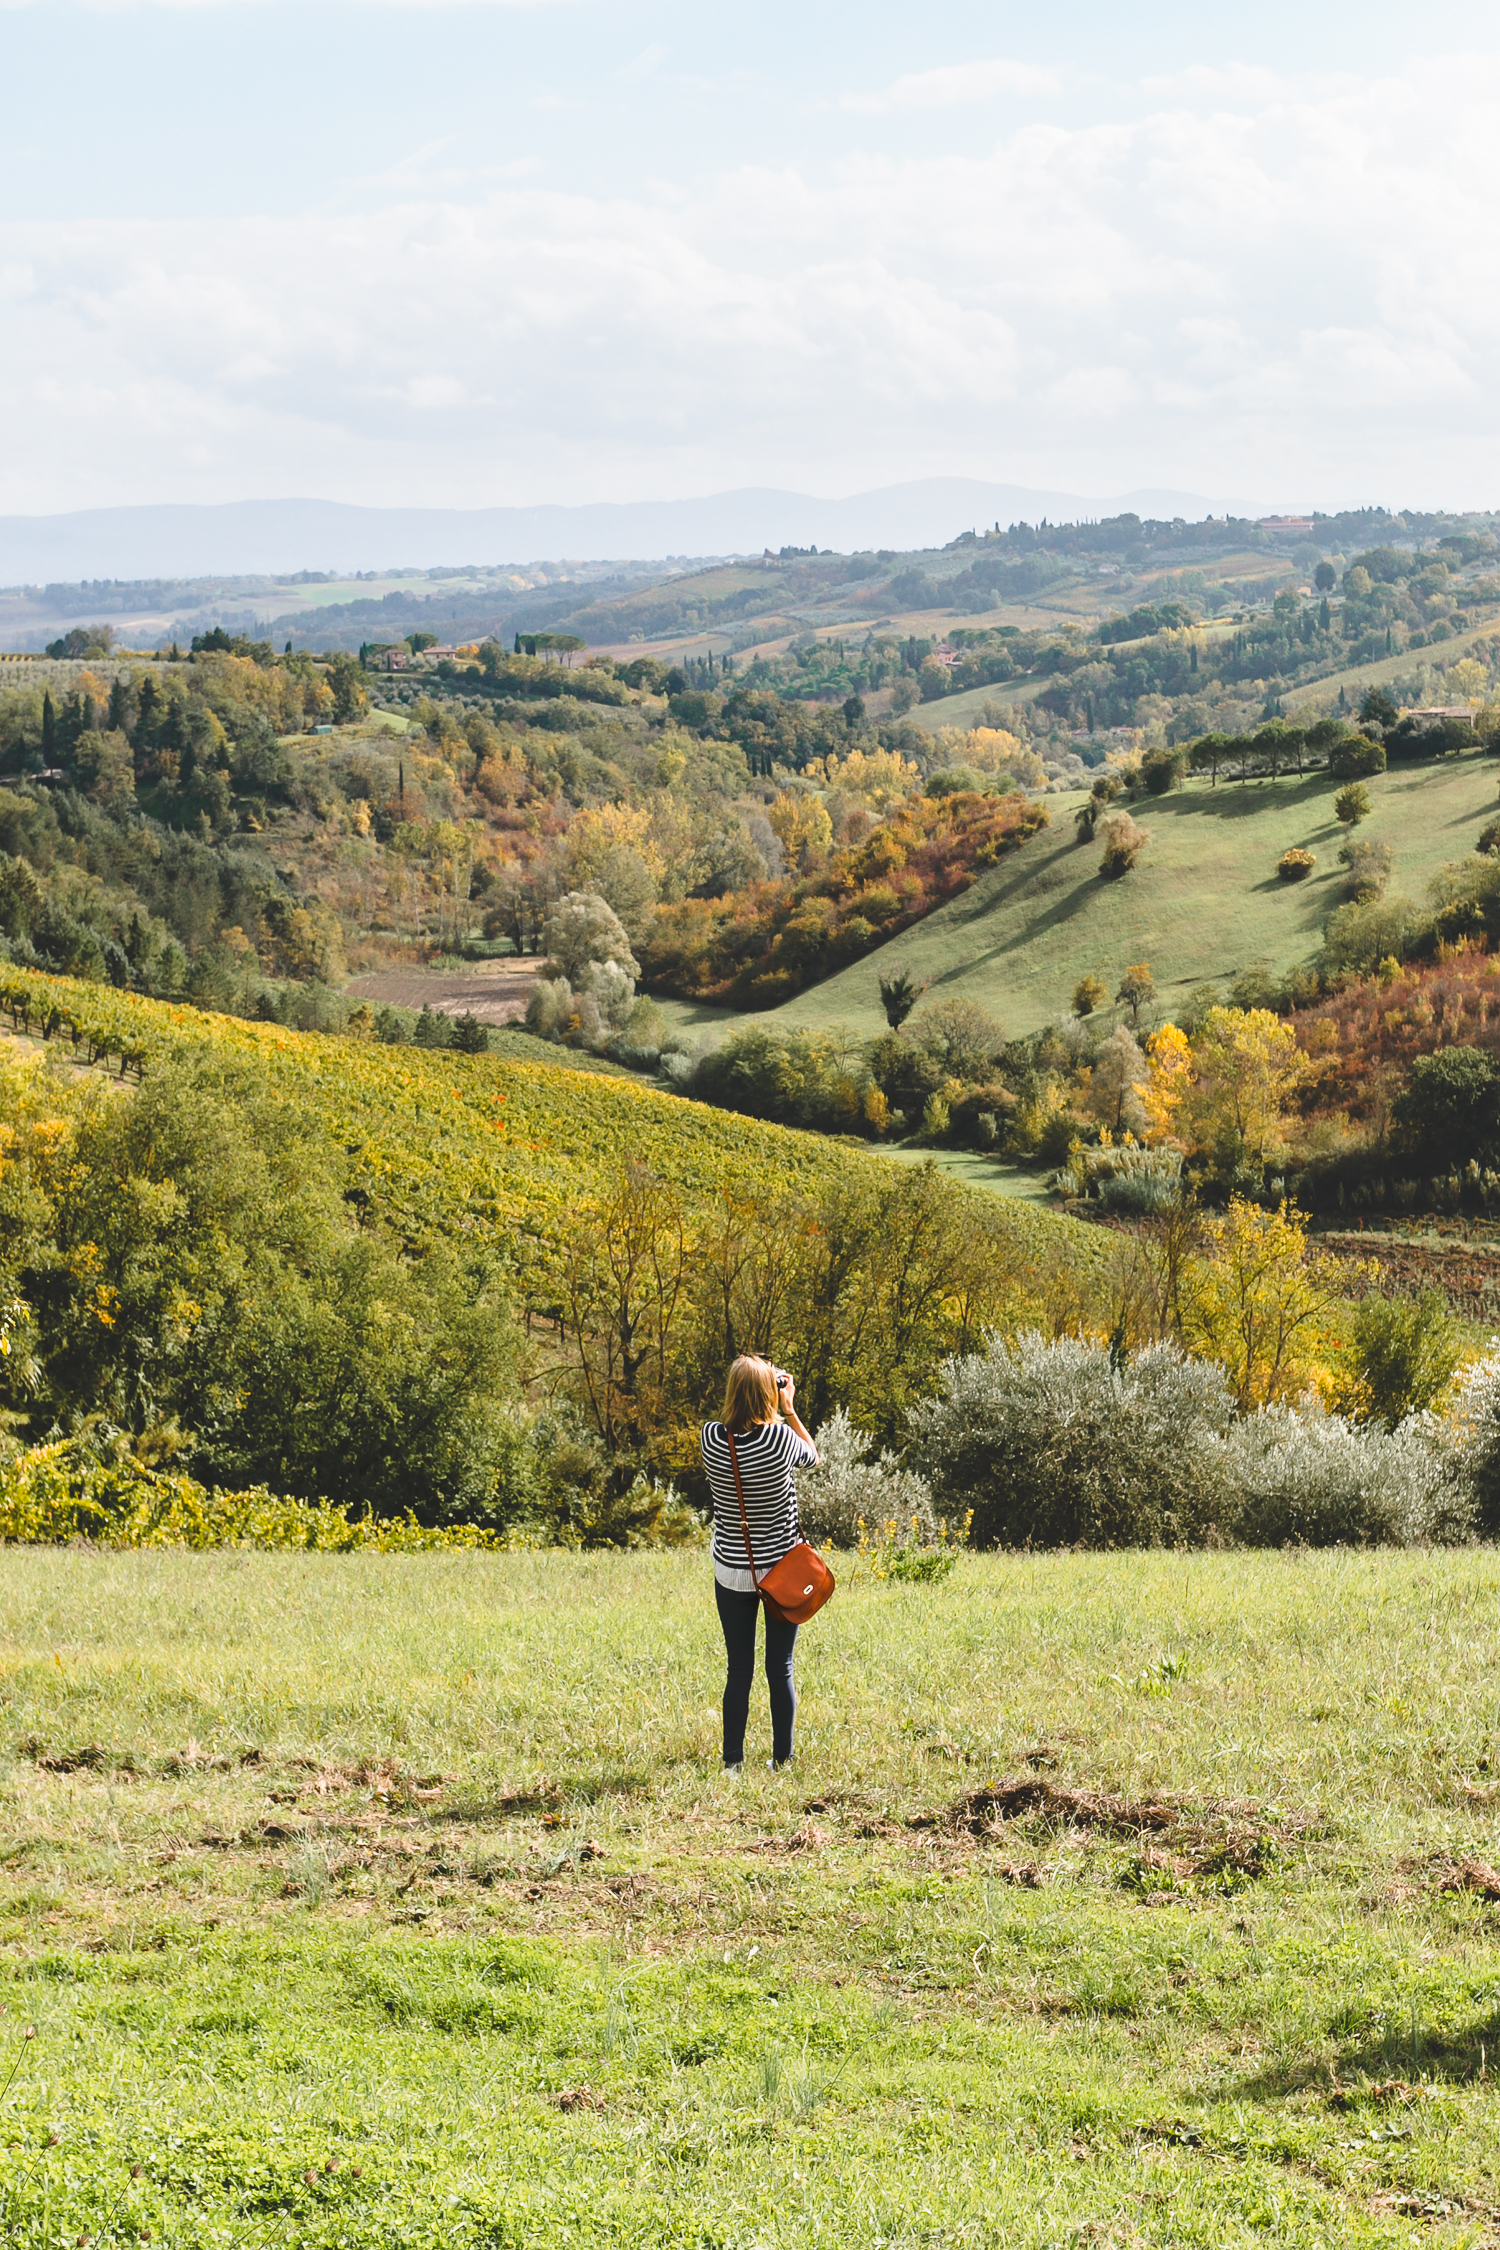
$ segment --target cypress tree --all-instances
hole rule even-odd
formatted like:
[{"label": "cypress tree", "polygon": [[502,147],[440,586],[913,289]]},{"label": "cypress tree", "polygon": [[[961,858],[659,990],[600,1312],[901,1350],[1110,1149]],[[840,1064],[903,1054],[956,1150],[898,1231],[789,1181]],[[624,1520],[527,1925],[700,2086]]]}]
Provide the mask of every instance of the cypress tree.
[{"label": "cypress tree", "polygon": [[135,737],[138,748],[147,749],[155,746],[159,692],[155,682],[149,675],[141,685],[137,715]]},{"label": "cypress tree", "polygon": [[51,767],[54,762],[56,747],[56,726],[55,713],[50,690],[45,690],[43,702],[41,748],[44,767]]}]

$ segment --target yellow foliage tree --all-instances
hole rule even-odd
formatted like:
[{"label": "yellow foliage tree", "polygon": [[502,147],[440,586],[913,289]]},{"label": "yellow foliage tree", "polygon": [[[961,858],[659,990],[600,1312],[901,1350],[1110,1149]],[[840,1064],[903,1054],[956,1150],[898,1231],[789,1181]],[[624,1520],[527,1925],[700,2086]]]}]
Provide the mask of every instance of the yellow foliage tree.
[{"label": "yellow foliage tree", "polygon": [[1038,787],[1045,781],[1046,771],[1042,759],[1010,731],[1002,728],[981,726],[966,730],[956,727],[938,728],[934,745],[948,764],[967,766],[982,774],[1011,773],[1023,786]]},{"label": "yellow foliage tree", "polygon": [[1221,1364],[1241,1411],[1246,1412],[1326,1382],[1334,1339],[1332,1309],[1349,1285],[1349,1267],[1309,1249],[1304,1219],[1285,1202],[1273,1213],[1235,1197],[1225,1215],[1204,1223],[1201,1241],[1204,1255],[1193,1261],[1184,1277],[1180,1312],[1181,1338],[1186,1347]]},{"label": "yellow foliage tree", "polygon": [[612,804],[576,811],[569,822],[564,842],[565,875],[569,889],[585,888],[598,880],[612,854],[621,847],[630,847],[639,853],[653,875],[659,880],[664,869],[653,833],[653,817],[649,808]]},{"label": "yellow foliage tree", "polygon": [[797,795],[782,790],[775,798],[767,813],[768,822],[784,849],[788,863],[794,869],[801,869],[809,859],[826,857],[832,846],[832,824],[825,805],[815,794]]},{"label": "yellow foliage tree", "polygon": [[858,798],[878,812],[916,793],[921,787],[921,773],[914,763],[885,748],[869,752],[856,748],[841,760],[833,755],[815,765],[826,785]]},{"label": "yellow foliage tree", "polygon": [[1292,1027],[1269,1010],[1216,1007],[1210,1011],[1192,1049],[1194,1076],[1189,1112],[1196,1141],[1214,1151],[1222,1170],[1231,1173],[1243,1166],[1260,1167],[1281,1147],[1281,1133],[1289,1098],[1312,1066],[1298,1048]]},{"label": "yellow foliage tree", "polygon": [[1147,1138],[1155,1144],[1175,1137],[1179,1112],[1192,1087],[1193,1063],[1188,1039],[1177,1024],[1168,1021],[1147,1039],[1146,1052],[1150,1074],[1148,1082],[1139,1089],[1139,1097],[1145,1113]]}]

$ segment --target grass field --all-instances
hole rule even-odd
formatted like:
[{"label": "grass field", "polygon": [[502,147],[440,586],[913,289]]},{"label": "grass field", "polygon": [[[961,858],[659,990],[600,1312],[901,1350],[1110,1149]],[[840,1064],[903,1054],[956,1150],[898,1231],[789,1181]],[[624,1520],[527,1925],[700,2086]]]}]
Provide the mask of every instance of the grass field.
[{"label": "grass field", "polygon": [[[1081,798],[1050,798],[1053,824],[952,901],[888,945],[762,1018],[788,1027],[841,1025],[864,1038],[883,1028],[876,978],[890,956],[910,964],[938,998],[961,993],[990,1007],[1012,1035],[1027,1033],[1066,1011],[1074,985],[1086,971],[1100,975],[1113,992],[1128,963],[1148,961],[1168,1007],[1199,982],[1228,979],[1259,960],[1280,972],[1318,949],[1323,921],[1341,897],[1337,854],[1343,837],[1331,811],[1336,787],[1321,774],[1300,783],[1193,784],[1133,809],[1153,839],[1135,872],[1112,884],[1098,877],[1099,847],[1078,845],[1071,815]],[[1479,752],[1434,765],[1398,768],[1368,783],[1375,810],[1358,835],[1389,844],[1395,858],[1391,889],[1420,899],[1436,871],[1473,848],[1482,822],[1496,812],[1500,766]],[[1293,843],[1314,849],[1319,863],[1313,878],[1291,886],[1276,878],[1276,860]]]},{"label": "grass field", "polygon": [[1500,2224],[1493,2062],[1500,2036],[1494,1880],[1498,1557],[1487,1551],[1438,1555],[965,1557],[946,1586],[849,1583],[802,1638],[800,1754],[792,1773],[767,1774],[761,1698],[742,1779],[716,1766],[717,1634],[703,1557],[199,1557],[9,1549],[0,1566],[0,2048],[0,2207],[6,2244],[480,2246],[1153,2245],[1494,2243]]}]

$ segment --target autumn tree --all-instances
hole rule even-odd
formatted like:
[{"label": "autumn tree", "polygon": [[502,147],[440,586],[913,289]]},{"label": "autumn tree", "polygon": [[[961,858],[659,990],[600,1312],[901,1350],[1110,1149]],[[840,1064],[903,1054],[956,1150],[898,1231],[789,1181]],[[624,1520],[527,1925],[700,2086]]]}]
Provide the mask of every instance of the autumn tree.
[{"label": "autumn tree", "polygon": [[1148,964],[1142,962],[1128,966],[1116,995],[1117,1002],[1129,1008],[1133,1024],[1138,1024],[1142,1007],[1151,1003],[1155,996],[1154,977]]},{"label": "autumn tree", "polygon": [[626,1162],[607,1194],[578,1213],[563,1244],[562,1320],[573,1350],[579,1391],[594,1430],[610,1452],[636,1454],[666,1418],[675,1355],[681,1340],[675,1331],[687,1281],[688,1241],[686,1216],[680,1195],[641,1162]]},{"label": "autumn tree", "polygon": [[1127,811],[1121,809],[1106,814],[1098,824],[1097,833],[1104,846],[1099,872],[1104,880],[1118,879],[1135,867],[1142,852],[1151,840],[1150,832],[1139,825]]},{"label": "autumn tree", "polygon": [[1180,1114],[1193,1086],[1193,1056],[1187,1036],[1177,1024],[1170,1022],[1161,1026],[1145,1043],[1149,1074],[1140,1091],[1148,1138],[1157,1143],[1177,1137]]},{"label": "autumn tree", "polygon": [[1144,1054],[1131,1032],[1121,1024],[1096,1053],[1090,1074],[1088,1096],[1089,1113],[1111,1132],[1144,1133],[1148,1119],[1138,1091],[1149,1079],[1149,1069]]},{"label": "autumn tree", "polygon": [[1192,1047],[1194,1081],[1188,1109],[1194,1138],[1199,1145],[1211,1151],[1222,1177],[1231,1178],[1244,1171],[1259,1172],[1279,1148],[1289,1099],[1312,1065],[1299,1051],[1292,1027],[1267,1009],[1242,1010],[1223,1006],[1211,1009]]},{"label": "autumn tree", "polygon": [[1335,1313],[1350,1282],[1348,1265],[1310,1249],[1304,1219],[1284,1201],[1274,1213],[1235,1197],[1224,1215],[1202,1223],[1203,1256],[1193,1264],[1183,1283],[1182,1340],[1189,1349],[1214,1360],[1223,1368],[1240,1411],[1246,1414],[1274,1401],[1300,1396],[1324,1374],[1335,1340]]},{"label": "autumn tree", "polygon": [[1107,1002],[1108,996],[1107,988],[1097,976],[1087,973],[1075,986],[1071,1002],[1073,1013],[1082,1018],[1088,1017]]}]

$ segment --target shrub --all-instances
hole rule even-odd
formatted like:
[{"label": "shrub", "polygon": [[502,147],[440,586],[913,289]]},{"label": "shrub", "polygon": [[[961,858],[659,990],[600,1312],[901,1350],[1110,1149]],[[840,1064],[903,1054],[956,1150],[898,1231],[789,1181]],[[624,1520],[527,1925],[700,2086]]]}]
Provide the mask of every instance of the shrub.
[{"label": "shrub", "polygon": [[1418,941],[1424,919],[1411,901],[1396,897],[1347,904],[1336,909],[1325,924],[1324,945],[1316,967],[1330,984],[1350,974],[1367,974],[1386,956],[1404,960]]},{"label": "shrub", "polygon": [[1182,1154],[1176,1149],[1124,1145],[1074,1149],[1062,1181],[1072,1192],[1095,1196],[1104,1207],[1141,1216],[1155,1215],[1174,1206],[1181,1193]]},{"label": "shrub", "polygon": [[187,1475],[157,1472],[129,1458],[116,1463],[100,1463],[76,1439],[33,1449],[0,1465],[0,1542],[60,1543],[83,1537],[111,1547],[244,1547],[326,1551],[476,1548],[496,1545],[495,1534],[470,1526],[425,1529],[408,1516],[388,1521],[349,1516],[342,1507],[277,1497],[263,1486],[237,1492],[208,1489]]},{"label": "shrub", "polygon": [[887,1450],[870,1459],[872,1440],[854,1426],[842,1407],[815,1433],[820,1465],[799,1478],[799,1516],[805,1536],[837,1548],[852,1549],[859,1545],[861,1524],[871,1527],[893,1521],[905,1527],[915,1523],[920,1539],[935,1539],[938,1529],[927,1482],[913,1471],[903,1468]]},{"label": "shrub", "polygon": [[1291,847],[1282,854],[1277,863],[1277,873],[1280,879],[1290,882],[1303,880],[1311,873],[1316,864],[1316,855],[1309,850],[1299,847]]},{"label": "shrub", "polygon": [[1087,1017],[1108,1001],[1107,988],[1097,976],[1089,974],[1080,979],[1074,990],[1071,1005],[1074,1013],[1080,1017]]},{"label": "shrub", "polygon": [[1433,1426],[1422,1416],[1404,1423],[1394,1436],[1372,1426],[1359,1427],[1308,1402],[1300,1411],[1273,1404],[1239,1422],[1230,1434],[1227,1452],[1229,1473],[1238,1497],[1237,1535],[1243,1544],[1258,1546],[1458,1543],[1473,1534],[1474,1504]]},{"label": "shrub", "polygon": [[1362,734],[1356,733],[1345,737],[1332,748],[1329,755],[1329,772],[1332,778],[1343,781],[1360,779],[1384,772],[1387,764],[1386,752],[1382,743]]},{"label": "shrub", "polygon": [[1432,1410],[1447,1390],[1458,1367],[1462,1351],[1460,1334],[1449,1316],[1445,1296],[1433,1287],[1413,1299],[1392,1299],[1373,1294],[1362,1300],[1354,1321],[1352,1361],[1352,1403],[1359,1419],[1372,1421],[1393,1432],[1409,1415]]},{"label": "shrub", "polygon": [[1469,720],[1450,717],[1427,722],[1413,714],[1403,719],[1385,735],[1385,748],[1391,758],[1416,759],[1445,756],[1465,748],[1477,746],[1480,739]]},{"label": "shrub", "polygon": [[934,1092],[927,1097],[922,1116],[921,1130],[924,1137],[940,1141],[950,1130],[951,1114],[949,1102],[940,1093]]},{"label": "shrub", "polygon": [[1370,815],[1373,806],[1368,791],[1360,782],[1352,782],[1337,793],[1334,800],[1334,815],[1339,823],[1351,829]]},{"label": "shrub", "polygon": [[1475,1528],[1480,1536],[1493,1541],[1500,1532],[1500,1349],[1493,1344],[1487,1356],[1466,1368],[1459,1379],[1453,1418],[1455,1467],[1472,1502]]},{"label": "shrub", "polygon": [[940,1396],[917,1405],[910,1418],[910,1459],[931,1484],[937,1508],[955,1516],[972,1509],[975,1546],[1180,1545],[1198,1544],[1233,1513],[1225,1471],[1223,1438],[1234,1408],[1221,1371],[1163,1344],[1124,1367],[1103,1347],[1067,1339],[1050,1343],[1034,1330],[1011,1341],[992,1336],[985,1351],[944,1365]]},{"label": "shrub", "polygon": [[1356,904],[1381,900],[1389,881],[1393,862],[1390,847],[1380,842],[1351,842],[1340,847],[1339,860],[1346,869],[1345,888],[1347,897]]},{"label": "shrub", "polygon": [[1183,749],[1165,749],[1149,752],[1142,761],[1141,776],[1146,789],[1150,794],[1163,795],[1180,785],[1187,769],[1187,752]]},{"label": "shrub", "polygon": [[1500,1147],[1500,1069],[1487,1049],[1453,1045],[1413,1060],[1406,1085],[1392,1105],[1392,1122],[1400,1144],[1422,1170],[1430,1172],[1457,1170],[1472,1160],[1491,1163]]},{"label": "shrub", "polygon": [[557,975],[577,987],[591,964],[616,963],[632,981],[641,974],[631,950],[629,938],[617,915],[603,898],[592,891],[576,891],[565,894],[550,910],[546,924],[546,945]]},{"label": "shrub", "polygon": [[536,1036],[555,1041],[563,1040],[571,1027],[575,1011],[573,992],[567,978],[538,978],[530,991],[525,1018],[525,1028]]},{"label": "shrub", "polygon": [[864,1122],[867,1081],[859,1064],[852,1065],[841,1041],[827,1034],[800,1030],[784,1033],[753,1023],[698,1056],[690,1073],[670,1075],[695,1097],[743,1114],[808,1129],[842,1133],[858,1131]]},{"label": "shrub", "polygon": [[1135,867],[1143,850],[1150,841],[1150,834],[1136,822],[1128,812],[1121,810],[1107,814],[1098,824],[1098,833],[1104,844],[1099,870],[1102,880],[1116,880]]},{"label": "shrub", "polygon": [[1123,1365],[1103,1346],[1067,1340],[1050,1343],[1032,1331],[1011,1343],[994,1336],[983,1353],[945,1365],[942,1396],[916,1406],[910,1417],[910,1459],[930,1481],[936,1506],[972,1510],[973,1544],[1102,1547],[1203,1544],[1219,1537],[1252,1546],[1453,1543],[1500,1528],[1500,1349],[1465,1378],[1457,1435],[1427,1414],[1412,1415],[1392,1435],[1373,1424],[1360,1427],[1308,1400],[1299,1410],[1278,1403],[1235,1421],[1230,1392],[1219,1367],[1162,1344]]},{"label": "shrub", "polygon": [[1481,831],[1476,848],[1481,853],[1489,855],[1500,854],[1500,817],[1487,823]]}]

